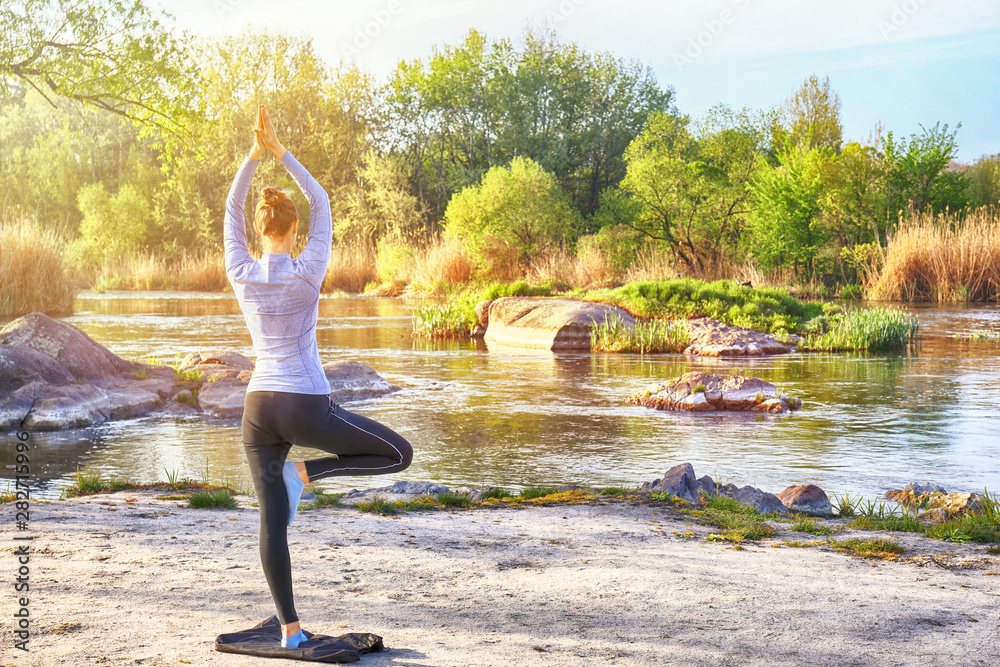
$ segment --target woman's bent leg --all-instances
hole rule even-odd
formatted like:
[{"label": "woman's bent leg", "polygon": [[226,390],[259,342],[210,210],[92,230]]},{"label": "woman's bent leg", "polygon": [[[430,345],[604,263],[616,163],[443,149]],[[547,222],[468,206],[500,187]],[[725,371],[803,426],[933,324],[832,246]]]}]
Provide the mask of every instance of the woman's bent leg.
[{"label": "woman's bent leg", "polygon": [[393,430],[371,419],[348,411],[324,396],[305,403],[297,399],[293,407],[283,412],[282,432],[292,444],[328,452],[337,455],[304,461],[310,482],[332,476],[372,475],[393,473],[406,469],[411,463],[413,451],[408,441]]}]

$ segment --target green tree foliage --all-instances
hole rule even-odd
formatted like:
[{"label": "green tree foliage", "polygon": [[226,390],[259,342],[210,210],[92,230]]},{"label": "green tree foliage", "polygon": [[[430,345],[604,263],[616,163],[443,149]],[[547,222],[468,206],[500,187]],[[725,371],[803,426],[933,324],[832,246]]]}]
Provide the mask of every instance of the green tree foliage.
[{"label": "green tree foliage", "polygon": [[486,171],[519,156],[529,157],[554,174],[580,210],[589,213],[596,209],[600,192],[624,176],[623,152],[651,112],[672,110],[672,90],[660,90],[650,69],[607,54],[587,54],[573,44],[560,44],[553,35],[527,32],[519,46],[508,40],[488,41],[485,35],[472,29],[460,44],[436,48],[430,58],[400,63],[391,78],[389,102],[398,136],[397,149],[406,154],[412,169],[414,185],[423,205],[432,213],[442,210],[453,192],[477,182]]},{"label": "green tree foliage", "polygon": [[173,133],[182,132],[190,119],[197,116],[197,78],[194,64],[186,56],[182,40],[178,40],[141,0],[16,0],[0,5],[0,90],[8,94],[17,86],[32,88],[53,104],[56,97],[64,97]]},{"label": "green tree foliage", "polygon": [[727,255],[738,247],[746,214],[747,185],[764,150],[769,120],[767,116],[746,111],[737,113],[725,107],[715,107],[699,127],[692,131],[690,119],[661,113],[652,114],[643,132],[626,149],[627,174],[620,185],[620,191],[605,194],[600,220],[615,218],[652,239],[665,241],[676,256],[687,268],[700,274],[719,267]]},{"label": "green tree foliage", "polygon": [[358,170],[359,185],[349,197],[346,207],[346,214],[335,220],[334,232],[341,243],[358,242],[371,245],[383,240],[389,243],[415,245],[425,238],[425,221],[418,198],[409,191],[407,171],[401,157],[396,155],[381,156],[370,150],[364,157],[364,166]]},{"label": "green tree foliage", "polygon": [[829,171],[834,156],[829,148],[808,148],[803,145],[788,145],[778,152],[778,166],[772,166],[762,163],[750,186],[755,201],[750,219],[750,240],[753,254],[762,267],[769,268],[793,268],[800,279],[811,277],[816,273],[816,259],[821,249],[827,241],[829,233],[822,219],[825,172]]},{"label": "green tree foliage", "polygon": [[1000,205],[1000,154],[989,156],[982,156],[972,165],[963,172],[968,182],[968,195],[971,206],[975,207]]},{"label": "green tree foliage", "polygon": [[149,201],[131,185],[123,185],[115,195],[109,194],[101,182],[81,188],[78,196],[80,209],[83,214],[79,237],[74,244],[73,255],[77,263],[84,266],[98,266],[104,257],[117,257],[137,251],[146,243],[150,229],[151,215]]},{"label": "green tree foliage", "polygon": [[505,276],[514,268],[525,269],[532,258],[552,250],[556,244],[572,239],[578,223],[578,215],[565,192],[559,185],[555,177],[529,158],[515,158],[508,167],[501,166],[490,169],[483,177],[479,185],[466,187],[451,199],[445,215],[445,233],[465,239],[478,267],[489,275]]},{"label": "green tree foliage", "polygon": [[[283,141],[329,192],[336,217],[345,215],[356,193],[362,156],[370,145],[370,135],[377,131],[378,111],[377,90],[371,77],[352,67],[331,70],[317,57],[311,40],[267,32],[247,30],[238,35],[202,41],[196,46],[195,57],[202,64],[201,79],[205,103],[205,117],[193,130],[198,138],[194,146],[168,158],[172,168],[157,199],[163,218],[163,238],[175,238],[187,248],[218,243],[225,200],[233,175],[248,151],[252,137],[249,133],[258,103],[266,103]],[[257,184],[261,187],[271,185],[298,192],[284,168],[273,159],[265,159],[258,168]],[[301,217],[308,220],[308,205],[301,200],[297,201]],[[299,233],[308,232],[302,225]]]},{"label": "green tree foliage", "polygon": [[788,139],[794,144],[803,144],[810,148],[823,146],[836,150],[840,149],[842,142],[842,124],[840,114],[841,102],[838,94],[831,89],[828,75],[821,82],[815,75],[811,75],[794,94],[785,101],[781,111],[782,120],[781,139]]},{"label": "green tree foliage", "polygon": [[947,123],[942,127],[940,122],[928,129],[922,126],[919,134],[912,134],[908,141],[897,141],[892,132],[888,132],[885,143],[885,159],[888,167],[887,182],[887,193],[890,213],[910,209],[919,213],[928,207],[937,210],[947,207],[960,208],[966,204],[966,180],[963,174],[948,169],[957,152],[956,136],[960,123],[949,133]]},{"label": "green tree foliage", "polygon": [[824,211],[829,219],[832,233],[841,247],[856,245],[885,239],[886,203],[884,188],[886,171],[884,161],[876,143],[864,145],[857,142],[849,142],[838,156],[832,160],[832,171],[828,182]]}]

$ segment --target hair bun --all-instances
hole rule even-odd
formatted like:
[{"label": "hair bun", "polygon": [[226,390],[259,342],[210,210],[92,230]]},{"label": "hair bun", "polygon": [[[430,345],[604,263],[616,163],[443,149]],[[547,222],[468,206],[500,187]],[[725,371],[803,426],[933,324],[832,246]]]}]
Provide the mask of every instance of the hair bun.
[{"label": "hair bun", "polygon": [[271,187],[266,187],[261,194],[261,199],[263,204],[269,207],[273,207],[277,206],[284,195],[281,191]]}]

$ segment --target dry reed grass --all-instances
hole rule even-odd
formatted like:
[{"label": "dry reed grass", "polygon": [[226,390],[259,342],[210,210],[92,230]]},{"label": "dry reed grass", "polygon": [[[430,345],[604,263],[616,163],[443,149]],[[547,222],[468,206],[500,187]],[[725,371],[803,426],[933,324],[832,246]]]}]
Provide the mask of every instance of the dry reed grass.
[{"label": "dry reed grass", "polygon": [[361,293],[367,284],[374,282],[378,275],[376,253],[375,248],[368,244],[353,244],[351,245],[336,245],[332,248],[330,261],[322,287],[323,291],[339,290],[352,293]]},{"label": "dry reed grass", "polygon": [[72,313],[75,290],[69,281],[63,258],[66,242],[57,232],[40,228],[36,220],[0,220],[0,238],[4,239],[0,247],[0,316],[6,317],[17,316],[36,311],[57,315]]},{"label": "dry reed grass", "polygon": [[460,240],[452,238],[438,238],[422,249],[417,253],[412,270],[411,281],[416,283],[429,284],[440,281],[450,285],[467,283],[473,275],[473,265],[466,247]]},{"label": "dry reed grass", "polygon": [[900,223],[885,252],[880,275],[868,293],[870,299],[885,300],[956,302],[1000,300],[1000,208],[985,207],[959,214],[919,215]]},{"label": "dry reed grass", "polygon": [[132,290],[159,290],[223,291],[229,289],[229,283],[225,272],[224,257],[221,250],[213,250],[200,253],[182,252],[179,257],[159,256],[149,252],[140,252],[122,256],[106,257],[90,278],[94,291],[104,291],[113,289]]}]

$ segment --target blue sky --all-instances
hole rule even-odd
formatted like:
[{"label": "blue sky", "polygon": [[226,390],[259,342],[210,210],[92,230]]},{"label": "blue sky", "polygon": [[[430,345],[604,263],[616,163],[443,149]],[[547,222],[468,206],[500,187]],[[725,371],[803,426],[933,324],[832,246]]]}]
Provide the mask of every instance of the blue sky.
[{"label": "blue sky", "polygon": [[843,0],[821,2],[782,0],[508,0],[361,0],[320,2],[313,0],[161,0],[159,4],[177,19],[177,27],[203,35],[240,32],[247,24],[312,37],[317,51],[333,65],[347,52],[364,68],[383,78],[403,59],[426,57],[434,45],[457,42],[473,26],[491,37],[518,37],[527,26],[552,27],[563,41],[574,41],[589,51],[610,51],[621,57],[634,58],[653,69],[661,85],[674,87],[679,111],[698,117],[716,103],[759,109],[781,104],[809,75],[828,76],[841,99],[845,139],[863,141],[878,122],[900,137],[940,121],[954,127],[959,121],[959,159],[965,161],[1000,152],[1000,11],[996,0]]}]

